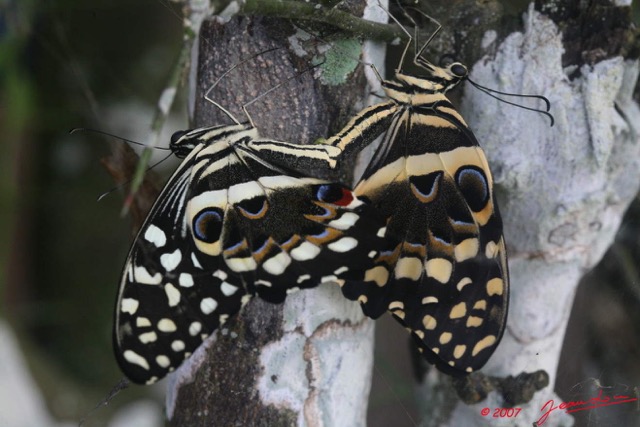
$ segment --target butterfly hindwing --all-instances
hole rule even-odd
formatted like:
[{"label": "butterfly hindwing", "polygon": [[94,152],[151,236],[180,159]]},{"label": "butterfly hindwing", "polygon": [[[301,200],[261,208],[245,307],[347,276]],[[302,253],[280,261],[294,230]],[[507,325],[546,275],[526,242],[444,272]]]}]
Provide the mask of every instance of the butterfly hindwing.
[{"label": "butterfly hindwing", "polygon": [[[349,299],[360,302],[366,315],[375,319],[386,311],[385,295],[388,290],[385,286],[389,272],[375,267],[375,259],[390,245],[384,235],[386,220],[375,207],[364,198],[359,198],[344,185],[318,180],[312,182],[307,179],[311,185],[299,186],[296,210],[291,210],[291,200],[282,199],[282,203],[272,203],[282,210],[273,218],[286,224],[299,223],[298,229],[305,231],[294,239],[305,238],[304,247],[312,248],[320,254],[302,265],[321,277],[321,281],[336,280],[342,287],[343,294]],[[326,173],[334,170],[338,157],[347,150],[323,144],[298,146],[282,142],[277,146],[270,142],[254,141],[248,144],[263,160],[268,159],[270,163],[286,170],[290,180],[304,171],[315,170]],[[362,129],[367,135],[372,133],[370,129]],[[363,136],[358,129],[352,133]],[[304,213],[292,216],[293,212]],[[277,151],[286,147],[284,152]]]},{"label": "butterfly hindwing", "polygon": [[[355,197],[352,191],[340,184],[303,176],[293,170],[267,162],[265,152],[258,154],[254,149],[265,141],[252,141],[252,146],[240,152],[248,174],[257,189],[262,189],[261,197],[253,200],[254,204],[252,212],[248,204],[235,211],[235,221],[238,228],[247,239],[247,249],[255,260],[258,267],[250,282],[255,284],[255,292],[262,298],[271,302],[281,302],[288,293],[303,288],[315,287],[319,283],[338,280],[354,271],[359,271],[372,262],[370,252],[379,245],[371,239],[379,239],[372,232],[381,219],[372,208]],[[303,152],[298,152],[298,157],[304,157]]]},{"label": "butterfly hindwing", "polygon": [[[384,216],[389,218],[386,235],[398,241],[386,262],[393,284],[389,293],[388,308],[397,320],[410,329],[427,359],[449,373],[458,374],[474,370],[485,363],[492,351],[482,351],[493,348],[501,336],[506,313],[506,266],[499,213],[494,207],[491,178],[482,150],[453,126],[448,132],[441,128],[439,136],[447,139],[439,144],[435,141],[432,146],[439,146],[438,151],[431,153],[417,147],[411,149],[426,131],[413,124],[410,129],[401,129],[386,160],[386,164],[360,183],[354,192],[367,195]],[[391,182],[372,189],[370,183],[376,181],[376,174],[389,174],[388,168],[396,171],[390,174],[397,177]],[[464,137],[463,143],[458,143],[456,135]],[[402,156],[394,157],[394,152],[402,152]],[[455,145],[447,148],[446,140]]]}]

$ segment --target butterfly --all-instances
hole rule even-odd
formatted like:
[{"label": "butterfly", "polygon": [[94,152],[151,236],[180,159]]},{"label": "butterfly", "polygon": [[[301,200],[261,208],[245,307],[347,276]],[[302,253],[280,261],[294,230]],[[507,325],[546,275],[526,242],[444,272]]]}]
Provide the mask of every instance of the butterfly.
[{"label": "butterfly", "polygon": [[[243,307],[254,294],[272,303],[281,303],[289,292],[348,277],[353,271],[366,270],[377,255],[379,229],[384,225],[376,210],[362,201],[348,188],[338,183],[306,176],[288,167],[272,163],[261,156],[261,151],[293,162],[298,170],[318,167],[317,152],[327,153],[327,148],[260,139],[257,130],[249,124],[207,127],[178,132],[171,139],[170,148],[182,161],[159,195],[133,243],[124,266],[115,308],[114,343],[116,358],[126,376],[135,383],[151,384],[175,369],[215,330]],[[331,156],[337,156],[339,149],[334,149]]]},{"label": "butterfly", "polygon": [[394,80],[380,80],[388,100],[365,109],[352,118],[342,130],[324,142],[341,151],[337,158],[327,152],[327,157],[338,162],[377,140],[381,140],[371,161],[354,189],[355,196],[373,205],[387,222],[382,233],[392,244],[382,247],[371,268],[365,270],[362,280],[344,280],[341,289],[347,298],[359,301],[366,315],[375,319],[387,311],[409,331],[423,356],[442,371],[451,375],[464,375],[482,368],[496,348],[505,330],[509,296],[509,277],[502,221],[494,192],[492,175],[484,152],[467,124],[445,95],[468,76],[468,69],[458,61],[440,68],[417,55],[414,62],[426,75],[420,76],[396,72]]}]

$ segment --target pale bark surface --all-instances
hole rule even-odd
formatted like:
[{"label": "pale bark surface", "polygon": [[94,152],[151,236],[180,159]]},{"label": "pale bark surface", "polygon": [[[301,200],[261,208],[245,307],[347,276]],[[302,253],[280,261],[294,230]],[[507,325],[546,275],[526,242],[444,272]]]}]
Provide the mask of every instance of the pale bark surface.
[{"label": "pale bark surface", "polygon": [[[498,41],[492,33],[486,33],[486,55],[472,67],[471,78],[485,86],[512,93],[541,94],[549,98],[556,123],[552,129],[546,117],[497,102],[469,85],[466,89],[461,111],[487,153],[494,174],[509,250],[512,294],[506,333],[497,351],[482,372],[490,375],[505,376],[544,369],[550,376],[550,386],[535,394],[531,402],[516,406],[524,408],[516,418],[501,420],[480,415],[482,409],[505,407],[504,398],[497,392],[492,392],[487,400],[471,406],[446,398],[448,380],[431,371],[418,392],[423,406],[423,425],[453,426],[490,424],[495,425],[530,426],[541,417],[543,405],[552,398],[557,406],[562,400],[553,391],[560,354],[576,288],[581,277],[598,262],[612,242],[626,208],[638,192],[640,180],[640,142],[638,138],[640,111],[632,96],[638,77],[638,60],[625,60],[616,39],[582,52],[583,63],[567,67],[565,54],[577,56],[567,45],[574,40],[565,40],[555,21],[531,7],[524,17],[524,29]],[[573,425],[573,418],[560,410],[552,413],[544,424],[550,426]],[[598,48],[602,57],[592,62],[584,57]]]}]

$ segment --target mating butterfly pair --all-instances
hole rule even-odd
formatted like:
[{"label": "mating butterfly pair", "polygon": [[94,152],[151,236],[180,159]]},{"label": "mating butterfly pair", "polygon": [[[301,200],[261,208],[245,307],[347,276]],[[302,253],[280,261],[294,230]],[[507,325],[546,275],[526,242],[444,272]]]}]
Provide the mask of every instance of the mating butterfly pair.
[{"label": "mating butterfly pair", "polygon": [[[444,94],[468,75],[465,67],[458,63],[439,68],[417,57],[416,62],[429,74],[423,78],[397,73],[395,81],[382,81],[389,100],[365,109],[324,145],[304,145],[259,139],[255,128],[243,125],[203,128],[175,134],[170,147],[183,161],[160,194],[134,242],[125,265],[116,306],[114,337],[116,356],[124,373],[135,383],[153,383],[175,369],[220,325],[239,311],[253,294],[272,302],[281,302],[290,291],[338,281],[346,298],[359,301],[365,314],[375,319],[387,310],[410,331],[424,357],[447,374],[462,375],[483,367],[500,340],[506,321],[509,283],[501,219],[494,199],[492,177],[484,154],[470,130]],[[341,184],[306,176],[303,170],[338,169],[342,161],[382,136],[382,141],[363,176],[353,191]]]}]

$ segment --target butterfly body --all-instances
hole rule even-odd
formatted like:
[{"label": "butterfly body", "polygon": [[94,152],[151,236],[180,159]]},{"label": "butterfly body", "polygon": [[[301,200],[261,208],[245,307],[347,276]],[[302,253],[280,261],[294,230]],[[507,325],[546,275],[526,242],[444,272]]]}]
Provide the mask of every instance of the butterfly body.
[{"label": "butterfly body", "polygon": [[338,279],[343,275],[370,263],[373,256],[371,245],[361,244],[359,239],[367,240],[380,227],[375,212],[342,185],[306,176],[265,160],[260,154],[260,148],[287,158],[295,150],[297,159],[306,156],[312,164],[314,149],[294,144],[259,139],[256,129],[247,125],[210,127],[175,133],[170,149],[184,160],[171,177],[156,201],[133,244],[125,264],[115,310],[114,345],[117,359],[122,369],[131,380],[138,383],[152,383],[174,370],[215,330],[239,311],[253,294],[273,303],[282,302],[288,293]]}]

